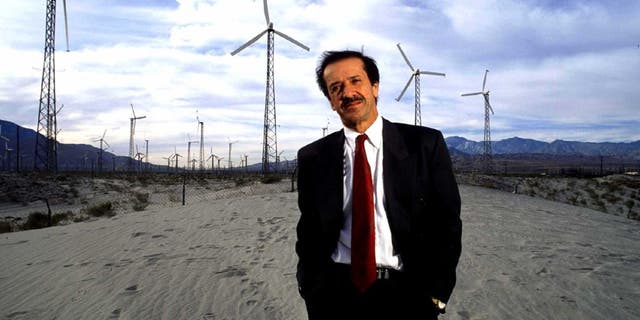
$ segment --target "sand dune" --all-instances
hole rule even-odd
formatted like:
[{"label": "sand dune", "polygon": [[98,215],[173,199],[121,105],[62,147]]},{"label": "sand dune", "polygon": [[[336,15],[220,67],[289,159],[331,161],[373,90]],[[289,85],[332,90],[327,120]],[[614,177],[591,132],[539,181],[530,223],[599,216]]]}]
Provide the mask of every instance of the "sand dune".
[{"label": "sand dune", "polygon": [[[0,235],[0,316],[12,319],[306,319],[304,304],[297,294],[295,278],[295,227],[298,217],[296,194],[280,192],[206,201],[168,208],[154,208],[99,220],[49,228]],[[461,186],[464,225],[463,252],[458,270],[459,280],[446,314],[440,319],[640,319],[640,223],[591,210],[510,193],[469,186]]]}]

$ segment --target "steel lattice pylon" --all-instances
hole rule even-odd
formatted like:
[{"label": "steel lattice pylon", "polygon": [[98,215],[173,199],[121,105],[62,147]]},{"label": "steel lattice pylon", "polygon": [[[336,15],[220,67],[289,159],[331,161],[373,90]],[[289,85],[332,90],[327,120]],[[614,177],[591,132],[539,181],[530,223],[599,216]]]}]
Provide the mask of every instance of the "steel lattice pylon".
[{"label": "steel lattice pylon", "polygon": [[415,77],[414,82],[415,80],[415,117],[414,124],[418,126],[421,126],[421,112],[420,91],[420,76],[418,72]]},{"label": "steel lattice pylon", "polygon": [[414,80],[415,96],[415,113],[414,124],[417,126],[421,126],[421,113],[420,90],[420,75],[422,74],[438,76],[445,76],[445,74],[443,73],[427,71],[422,71],[413,67],[408,58],[402,49],[398,42],[397,46],[404,60],[411,70],[412,74],[400,94],[396,99],[396,101],[400,101],[400,100],[406,91],[411,82],[412,78]]},{"label": "steel lattice pylon", "polygon": [[489,112],[494,113],[489,101],[489,90],[486,90],[486,84],[487,76],[489,69],[485,70],[482,87],[482,91],[470,93],[462,93],[461,96],[483,95],[484,100],[485,114],[484,121],[484,135],[483,146],[482,163],[483,167],[485,173],[493,173],[492,146],[490,134],[490,116]]},{"label": "steel lattice pylon", "polygon": [[268,12],[267,0],[263,0],[263,5],[266,24],[267,28],[250,40],[231,53],[232,57],[261,38],[266,32],[267,36],[267,77],[265,101],[262,161],[262,173],[265,174],[271,171],[277,171],[279,163],[279,155],[277,151],[277,136],[276,132],[277,128],[276,115],[275,90],[274,77],[274,34],[277,34],[283,38],[303,49],[309,51],[308,47],[287,35],[274,29],[273,24],[270,20]]},{"label": "steel lattice pylon", "polygon": [[483,153],[483,161],[485,173],[492,173],[493,171],[492,146],[490,132],[490,106],[488,102],[488,98],[485,98],[485,125],[484,130]]},{"label": "steel lattice pylon", "polygon": [[277,157],[277,128],[276,115],[275,92],[274,65],[274,30],[269,27],[267,34],[267,75],[265,101],[264,124],[263,141],[262,164],[262,173],[268,173],[277,170],[276,155]]},{"label": "steel lattice pylon", "polygon": [[51,172],[57,171],[57,141],[56,137],[57,133],[55,78],[55,33],[56,11],[56,0],[50,0],[47,2],[45,34],[44,59],[39,106],[37,130],[34,163],[34,169]]}]

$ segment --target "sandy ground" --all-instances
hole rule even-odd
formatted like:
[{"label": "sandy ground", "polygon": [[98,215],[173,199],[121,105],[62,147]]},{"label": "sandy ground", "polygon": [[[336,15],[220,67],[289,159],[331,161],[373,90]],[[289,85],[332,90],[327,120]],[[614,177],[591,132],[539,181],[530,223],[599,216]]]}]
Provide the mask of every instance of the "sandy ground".
[{"label": "sandy ground", "polygon": [[[306,319],[305,305],[297,293],[295,278],[295,226],[299,215],[296,202],[297,193],[279,192],[253,195],[242,193],[225,198],[212,197],[183,206],[151,207],[143,211],[44,229],[0,234],[0,316],[9,319]],[[458,269],[459,281],[443,319],[640,319],[640,223],[626,218],[519,194],[462,185],[463,213],[463,251]]]}]

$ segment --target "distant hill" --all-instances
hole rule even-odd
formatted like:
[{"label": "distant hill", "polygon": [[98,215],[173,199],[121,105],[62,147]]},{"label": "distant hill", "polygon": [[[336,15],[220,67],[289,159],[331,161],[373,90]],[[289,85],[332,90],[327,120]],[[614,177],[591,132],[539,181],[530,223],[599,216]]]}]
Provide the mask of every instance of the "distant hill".
[{"label": "distant hill", "polygon": [[[7,146],[9,150],[6,157],[4,151],[4,141],[0,141],[0,170],[14,170],[16,165],[16,155],[19,151],[20,156],[21,170],[33,170],[34,164],[36,133],[34,130],[22,127],[8,121],[0,120],[1,131],[1,135],[9,139]],[[77,170],[86,171],[97,170],[97,160],[100,152],[100,148],[85,144],[66,144],[60,143],[58,146],[58,169],[62,171],[73,171]],[[125,156],[119,156],[107,151],[103,151],[103,170],[107,171],[118,170],[122,170],[128,167],[129,163],[129,158]],[[18,147],[18,133],[20,143]]]},{"label": "distant hill", "polygon": [[[553,158],[572,156],[581,156],[596,157],[601,155],[640,160],[640,140],[629,143],[613,143],[609,142],[599,143],[556,140],[550,143],[529,139],[516,137],[492,142],[494,156],[511,155],[517,157],[532,158],[526,155],[541,155],[548,159]],[[21,127],[9,121],[0,120],[1,135],[9,140],[7,144],[8,150],[5,154],[4,140],[0,140],[0,170],[14,170],[16,163],[16,155],[19,150],[23,170],[33,170],[36,131]],[[58,168],[62,171],[69,171],[80,170],[85,171],[96,170],[97,159],[99,154],[99,148],[85,144],[64,144],[60,143],[58,149]],[[483,148],[483,143],[470,140],[456,135],[445,139],[452,157],[462,157],[482,154]],[[119,171],[128,169],[129,160],[128,156],[119,156],[105,150],[103,154],[103,170],[108,171],[115,170]],[[280,162],[280,170],[293,170],[296,164],[295,160],[289,161]],[[237,168],[234,170],[261,171],[261,162],[242,169]],[[167,166],[151,165],[152,170],[165,170]],[[20,147],[16,144],[19,131]]]},{"label": "distant hill", "polygon": [[[495,155],[506,154],[540,154],[566,156],[611,156],[636,158],[640,158],[640,140],[628,143],[616,143],[606,142],[600,143],[556,140],[550,143],[529,139],[516,137],[492,142],[492,150]],[[477,154],[482,154],[483,150],[483,142],[472,141],[462,137],[456,136],[452,136],[445,139],[449,148],[459,152],[472,155]]]}]

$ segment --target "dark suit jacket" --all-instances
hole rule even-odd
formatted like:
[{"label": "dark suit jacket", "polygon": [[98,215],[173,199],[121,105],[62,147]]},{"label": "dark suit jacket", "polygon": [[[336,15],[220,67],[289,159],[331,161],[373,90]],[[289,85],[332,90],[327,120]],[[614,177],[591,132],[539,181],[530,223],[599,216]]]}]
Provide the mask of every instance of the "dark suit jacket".
[{"label": "dark suit jacket", "polygon": [[[446,145],[441,133],[433,129],[390,122],[383,119],[383,163],[385,206],[391,230],[394,249],[400,255],[403,265],[403,270],[425,295],[425,299],[435,297],[443,301],[448,301],[456,281],[456,268],[461,250],[460,196]],[[298,224],[296,249],[299,259],[297,277],[301,294],[304,299],[322,279],[323,272],[332,261],[331,256],[335,249],[343,223],[343,162],[344,134],[341,130],[301,148],[298,153],[298,199],[301,216]]]}]

